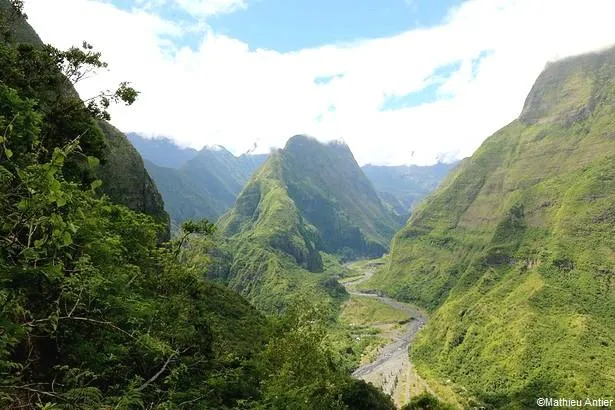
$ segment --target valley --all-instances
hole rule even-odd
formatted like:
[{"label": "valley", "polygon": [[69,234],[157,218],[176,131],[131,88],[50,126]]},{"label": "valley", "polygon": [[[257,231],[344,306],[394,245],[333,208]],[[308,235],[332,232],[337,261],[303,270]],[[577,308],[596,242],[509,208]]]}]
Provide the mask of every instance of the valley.
[{"label": "valley", "polygon": [[183,149],[171,138],[152,138],[124,133],[111,124],[110,107],[120,102],[130,106],[141,93],[126,82],[83,101],[75,83],[108,65],[88,42],[64,51],[45,44],[29,24],[20,0],[0,0],[0,137],[0,409],[134,409],[381,410],[520,409],[535,408],[538,398],[563,397],[614,400],[615,372],[615,46],[548,63],[532,87],[518,116],[489,137],[466,159],[431,165],[364,165],[346,142],[302,134],[288,135],[284,144],[258,154],[255,147],[239,156],[218,144]]},{"label": "valley", "polygon": [[[428,320],[427,314],[418,307],[364,290],[357,290],[356,286],[370,279],[381,264],[378,260],[349,263],[349,268],[358,272],[359,276],[353,276],[342,282],[350,296],[350,300],[344,309],[348,308],[356,300],[367,299],[375,303],[374,310],[385,311],[384,315],[365,315],[369,320],[361,322],[363,325],[376,329],[387,344],[378,347],[374,356],[368,362],[364,362],[353,372],[352,376],[373,384],[392,397],[397,405],[401,406],[409,401],[412,396],[417,395],[426,390],[433,393],[426,383],[416,373],[408,355],[408,350],[416,335]],[[394,312],[387,311],[386,307],[390,307]],[[347,314],[342,309],[342,318]]]}]

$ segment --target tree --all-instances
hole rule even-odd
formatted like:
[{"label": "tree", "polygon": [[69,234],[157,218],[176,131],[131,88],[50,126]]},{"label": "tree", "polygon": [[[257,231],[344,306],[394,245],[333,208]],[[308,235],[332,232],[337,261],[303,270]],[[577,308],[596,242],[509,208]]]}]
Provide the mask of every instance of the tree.
[{"label": "tree", "polygon": [[[106,143],[104,135],[98,126],[97,120],[108,120],[110,116],[108,110],[111,103],[124,103],[130,106],[136,99],[139,93],[126,82],[122,82],[116,90],[106,90],[86,99],[85,104],[73,88],[78,82],[95,74],[98,70],[108,68],[107,63],[101,60],[101,54],[95,51],[89,43],[83,42],[81,47],[72,47],[65,52],[49,45],[37,46],[18,42],[13,36],[9,36],[0,43],[0,82],[17,91],[22,98],[37,102],[37,110],[43,117],[40,123],[39,153],[42,161],[49,160],[54,148],[64,146],[68,141],[80,138],[80,149],[73,152],[65,162],[64,176],[72,180],[81,181],[89,185],[95,178],[87,162],[87,157],[95,157],[104,163],[105,159]],[[25,18],[21,13],[23,3],[14,1],[9,9],[0,8],[0,26],[7,28],[8,33],[13,33],[12,28],[19,19]]]},{"label": "tree", "polygon": [[412,398],[409,403],[408,403],[402,407],[402,410],[453,410],[454,407],[440,401],[437,397],[426,391],[425,391],[420,394]]}]

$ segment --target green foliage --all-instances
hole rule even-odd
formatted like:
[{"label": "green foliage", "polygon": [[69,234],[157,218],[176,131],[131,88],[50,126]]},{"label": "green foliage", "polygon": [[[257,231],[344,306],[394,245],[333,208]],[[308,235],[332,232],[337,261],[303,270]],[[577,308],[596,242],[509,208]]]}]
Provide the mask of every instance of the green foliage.
[{"label": "green foliage", "polygon": [[350,379],[343,366],[335,360],[327,337],[331,313],[326,307],[320,308],[314,305],[312,300],[300,299],[289,306],[285,313],[275,324],[275,337],[270,341],[261,358],[261,364],[264,368],[262,373],[271,375],[263,380],[263,403],[253,408],[334,409],[395,409],[392,400],[377,389],[370,385]]},{"label": "green foliage", "polygon": [[[95,74],[97,70],[105,68],[106,64],[88,43],[62,51],[42,43],[36,34],[8,0],[0,0],[0,26],[6,30],[7,35],[0,43],[0,81],[6,86],[16,91],[24,99],[36,102],[38,114],[43,117],[40,126],[40,146],[36,149],[41,161],[48,161],[54,148],[63,146],[79,137],[79,149],[72,151],[64,163],[63,175],[68,180],[79,182],[87,186],[99,178],[103,181],[102,190],[114,202],[123,204],[134,210],[147,213],[164,225],[160,230],[159,239],[168,239],[168,217],[164,211],[162,200],[144,169],[143,162],[124,136],[103,120],[109,117],[107,109],[112,102],[132,104],[138,93],[126,83],[121,83],[117,89],[105,91],[90,97],[84,104],[73,87],[74,83]],[[88,157],[100,159],[100,167],[91,167],[88,163]],[[21,149],[30,150],[28,137],[19,142]]]},{"label": "green foliage", "polygon": [[612,130],[615,123],[615,48],[600,53],[582,56],[549,66],[531,91],[521,118],[494,134],[444,182],[440,189],[418,208],[404,229],[395,237],[389,261],[365,286],[379,289],[404,300],[413,301],[434,311],[429,323],[418,336],[410,354],[421,376],[439,381],[449,380],[466,399],[473,396],[488,407],[533,408],[535,397],[610,397],[613,378],[615,319],[613,208],[615,201],[615,141]]},{"label": "green foliage", "polygon": [[408,403],[402,407],[402,410],[453,410],[454,407],[441,402],[439,399],[428,392],[425,391],[419,395],[412,398],[409,403]]},{"label": "green foliage", "polygon": [[[102,162],[81,138],[94,128],[96,112],[83,109],[76,116],[54,117],[53,101],[45,101],[43,81],[35,75],[48,75],[49,94],[53,95],[57,71],[48,68],[46,57],[33,48],[0,48],[0,55],[10,72],[1,74],[16,81],[0,84],[0,235],[0,408],[88,409],[171,408],[355,408],[356,397],[367,396],[370,401],[387,403],[387,399],[372,389],[359,389],[335,361],[325,341],[323,327],[332,313],[304,307],[288,310],[286,315],[272,325],[241,297],[222,286],[205,281],[197,265],[182,266],[175,249],[182,249],[181,243],[159,244],[159,224],[150,216],[135,212],[97,192],[102,183],[95,179],[86,184],[83,175],[94,176],[92,168]],[[216,227],[207,221],[184,223],[185,234],[211,242]],[[24,76],[15,51],[46,67],[32,76]],[[98,61],[99,56],[74,52],[73,58]],[[56,134],[60,128],[77,132],[74,138]],[[67,164],[74,160],[82,174],[77,176]]]},{"label": "green foliage", "polygon": [[200,219],[202,220],[196,221],[188,220],[183,222],[181,226],[182,231],[188,234],[195,234],[193,233],[204,235],[210,235],[214,233],[216,229],[214,224],[205,219]]},{"label": "green foliage", "polygon": [[[204,372],[205,361],[212,357],[211,330],[200,312],[199,299],[205,285],[193,275],[180,269],[170,254],[163,249],[156,250],[156,226],[150,218],[113,204],[76,184],[66,181],[62,175],[63,163],[77,147],[76,141],[63,149],[55,148],[49,162],[38,163],[35,159],[38,155],[13,156],[0,158],[3,175],[12,182],[2,185],[0,192],[1,211],[0,293],[2,297],[0,367],[4,383],[0,395],[3,406],[52,400],[62,407],[99,408],[106,403],[128,406],[128,396],[140,401],[156,402],[168,400],[181,385],[184,392],[189,385],[187,369],[196,365]],[[37,128],[34,122],[27,130],[16,127],[4,137],[7,143]],[[162,383],[166,386],[163,396],[153,387]],[[181,318],[190,318],[191,326],[185,326]]]}]

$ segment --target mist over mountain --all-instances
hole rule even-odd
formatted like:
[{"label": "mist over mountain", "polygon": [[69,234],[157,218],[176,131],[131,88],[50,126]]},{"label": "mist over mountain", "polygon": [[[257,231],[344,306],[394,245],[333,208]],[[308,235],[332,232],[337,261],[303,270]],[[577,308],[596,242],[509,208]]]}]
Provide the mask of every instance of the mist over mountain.
[{"label": "mist over mountain", "polygon": [[415,165],[403,166],[380,166],[368,164],[361,168],[378,192],[383,202],[388,206],[405,222],[411,211],[415,207],[428,195],[437,188],[442,179],[453,169],[458,165],[458,161],[450,163],[440,163],[429,166],[419,166]]},{"label": "mist over mountain", "polygon": [[197,150],[190,148],[180,148],[173,140],[166,138],[146,138],[136,133],[126,133],[127,138],[145,160],[162,167],[175,169],[179,168],[188,161],[193,158],[198,154]]}]

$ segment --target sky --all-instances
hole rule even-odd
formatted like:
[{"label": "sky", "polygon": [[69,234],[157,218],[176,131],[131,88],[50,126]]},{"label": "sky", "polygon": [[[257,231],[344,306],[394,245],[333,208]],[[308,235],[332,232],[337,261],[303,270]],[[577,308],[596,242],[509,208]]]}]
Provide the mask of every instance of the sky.
[{"label": "sky", "polygon": [[136,103],[129,107],[118,105],[111,108],[112,123],[125,132],[136,132],[148,137],[168,136],[180,145],[197,148],[218,143],[238,155],[256,145],[258,153],[281,147],[295,134],[307,134],[323,141],[342,140],[348,144],[361,165],[369,163],[384,165],[416,164],[425,165],[467,157],[490,135],[518,117],[532,84],[548,62],[572,55],[602,49],[615,43],[615,0],[52,0],[25,0],[25,9],[31,23],[44,41],[64,50],[87,39],[101,53],[109,68],[76,85],[83,99],[117,86],[121,81],[128,81],[141,93]]}]

